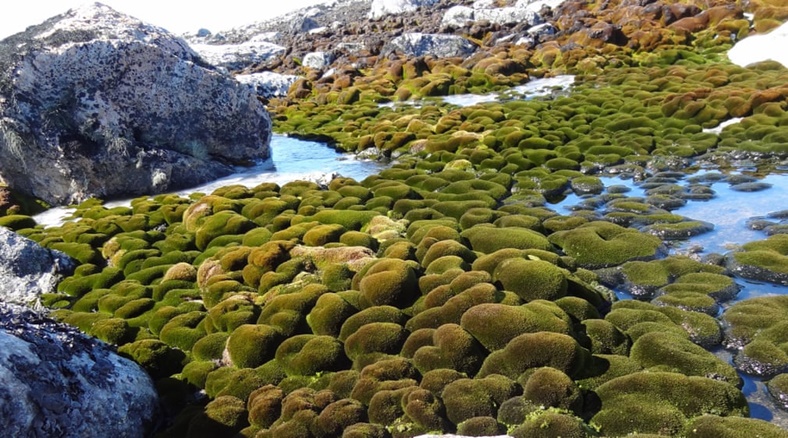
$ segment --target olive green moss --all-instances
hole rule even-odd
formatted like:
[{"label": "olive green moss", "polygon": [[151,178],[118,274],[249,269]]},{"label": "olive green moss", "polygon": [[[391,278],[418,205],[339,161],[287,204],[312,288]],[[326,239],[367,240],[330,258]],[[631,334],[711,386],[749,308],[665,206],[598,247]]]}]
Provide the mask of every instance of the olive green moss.
[{"label": "olive green moss", "polygon": [[580,346],[574,338],[565,334],[549,332],[524,333],[514,338],[502,349],[492,352],[485,360],[478,374],[480,376],[486,376],[496,374],[504,375],[512,379],[518,379],[523,373],[532,368],[547,366],[560,370],[573,377],[580,373],[590,360],[591,355],[588,350]]},{"label": "olive green moss", "polygon": [[460,325],[482,344],[487,350],[492,351],[503,349],[512,340],[525,333],[550,332],[568,334],[572,331],[571,322],[568,315],[559,307],[552,302],[537,300],[521,306],[515,306],[493,303],[476,305],[465,311],[462,316]]},{"label": "olive green moss", "polygon": [[522,258],[513,258],[502,261],[493,271],[493,280],[500,283],[503,289],[514,292],[526,302],[537,300],[543,300],[554,301],[564,296],[567,292],[567,282],[565,273],[559,268],[550,262],[538,260],[529,260]]},{"label": "olive green moss", "polygon": [[681,433],[690,419],[707,414],[727,416],[747,416],[748,412],[747,402],[740,390],[731,384],[701,377],[664,372],[639,372],[614,379],[598,387],[596,392],[601,401],[601,409],[591,420],[599,426],[601,434],[621,436],[632,432],[676,435]]},{"label": "olive green moss", "polygon": [[289,338],[282,342],[276,350],[275,357],[289,376],[299,375],[304,376],[311,376],[322,372],[339,371],[348,368],[349,362],[344,353],[342,343],[330,336],[304,335],[298,335]]},{"label": "olive green moss", "polygon": [[227,352],[234,365],[240,368],[255,368],[273,359],[276,351],[283,338],[279,331],[273,327],[264,325],[252,324],[246,324],[237,328],[231,333],[227,343]]},{"label": "olive green moss", "polygon": [[472,418],[485,416],[495,418],[502,403],[507,400],[522,393],[522,389],[518,383],[503,376],[495,375],[477,379],[459,379],[447,384],[442,393],[442,396],[446,410],[446,416],[454,425],[458,425]]},{"label": "olive green moss", "polygon": [[776,424],[771,423],[760,419],[736,417],[725,417],[714,415],[704,415],[695,418],[689,422],[684,431],[685,436],[694,438],[709,437],[732,438],[756,436],[766,438],[778,438],[786,435],[785,429]]},{"label": "olive green moss", "polygon": [[659,238],[645,234],[610,223],[604,222],[590,222],[573,229],[555,232],[549,236],[550,242],[558,246],[568,255],[574,258],[578,265],[587,268],[601,268],[618,265],[631,260],[650,259],[655,258],[661,251],[661,242]]},{"label": "olive green moss", "polygon": [[742,246],[742,251],[733,253],[728,260],[729,268],[735,273],[743,277],[755,280],[771,282],[784,285],[788,284],[788,267],[786,269],[788,253],[788,235],[782,234],[776,234],[764,240],[751,242]]}]

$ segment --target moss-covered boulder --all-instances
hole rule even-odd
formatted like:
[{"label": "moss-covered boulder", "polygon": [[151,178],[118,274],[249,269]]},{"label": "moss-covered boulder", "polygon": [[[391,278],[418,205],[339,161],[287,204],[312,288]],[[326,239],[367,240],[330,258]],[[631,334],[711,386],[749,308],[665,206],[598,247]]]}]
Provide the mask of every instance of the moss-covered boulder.
[{"label": "moss-covered boulder", "polygon": [[473,250],[486,254],[490,254],[501,249],[510,248],[525,250],[526,249],[538,249],[548,251],[552,249],[552,245],[545,236],[538,232],[525,228],[499,228],[492,226],[475,226],[466,230],[461,233],[462,237],[468,240]]},{"label": "moss-covered boulder", "polygon": [[598,387],[595,391],[601,401],[601,410],[590,420],[600,426],[600,432],[606,435],[620,436],[632,433],[648,433],[664,435],[677,435],[682,434],[689,420],[707,414],[747,417],[749,411],[745,397],[736,387],[730,384],[702,377],[663,372],[639,372],[614,379]]},{"label": "moss-covered boulder", "polygon": [[539,260],[530,260],[523,258],[512,258],[503,261],[496,267],[493,276],[493,280],[500,283],[503,289],[517,294],[526,302],[542,299],[543,300],[554,301],[564,296],[567,292],[568,285],[565,272],[550,262]]},{"label": "moss-covered boulder", "polygon": [[684,337],[668,332],[655,332],[642,335],[633,343],[630,353],[630,357],[646,370],[680,373],[689,376],[698,376],[709,377],[741,387],[742,382],[735,369],[726,362],[703,348],[693,343]]},{"label": "moss-covered boulder", "polygon": [[446,416],[453,424],[458,425],[472,418],[484,416],[496,418],[499,407],[504,401],[521,394],[523,390],[518,383],[511,379],[498,375],[491,375],[484,378],[476,379],[459,379],[448,384],[443,391],[442,396],[446,409]]},{"label": "moss-covered boulder", "polygon": [[788,323],[785,322],[788,300],[785,296],[769,296],[755,298],[739,302],[730,307],[721,317],[725,328],[725,343],[727,347],[734,348],[738,350],[734,363],[738,369],[747,373],[769,377],[788,371],[788,351],[786,347],[788,343]]},{"label": "moss-covered boulder", "polygon": [[550,332],[538,332],[519,335],[510,341],[503,349],[492,352],[485,360],[478,374],[480,376],[499,374],[504,375],[512,379],[519,379],[528,369],[543,367],[551,367],[561,371],[570,376],[578,376],[590,361],[591,355],[588,350],[580,346],[574,338],[565,334]]},{"label": "moss-covered boulder", "polygon": [[433,370],[442,369],[452,369],[470,376],[475,375],[482,363],[487,352],[478,341],[461,327],[455,324],[444,324],[432,333],[431,345],[424,345],[417,349],[413,356],[413,362],[417,369],[423,374]]},{"label": "moss-covered boulder", "polygon": [[636,230],[626,228],[607,222],[590,222],[573,229],[555,232],[548,237],[549,241],[559,247],[568,255],[574,258],[578,265],[590,269],[595,269],[619,265],[631,260],[646,260],[656,258],[661,253],[661,241],[657,237],[641,233]]},{"label": "moss-covered boulder", "polygon": [[742,246],[741,251],[734,252],[727,257],[728,268],[736,274],[750,279],[788,285],[788,234],[776,234],[764,240],[751,242]]},{"label": "moss-covered boulder", "polygon": [[358,284],[360,293],[359,303],[362,308],[384,305],[389,305],[401,308],[409,307],[418,296],[419,292],[416,274],[412,266],[403,260],[393,259],[385,259],[376,263],[366,271],[358,274],[361,278]]},{"label": "moss-covered boulder", "polygon": [[342,343],[336,339],[330,336],[307,335],[294,336],[287,339],[280,344],[275,353],[275,358],[289,376],[310,376],[324,372],[339,371],[345,369],[349,366],[349,361],[345,355]]},{"label": "moss-covered boulder", "polygon": [[283,338],[279,330],[271,326],[259,324],[244,324],[235,329],[231,334],[227,342],[227,353],[235,366],[241,368],[255,368],[267,362],[275,357],[275,353]]},{"label": "moss-covered boulder", "polygon": [[521,306],[515,306],[493,303],[476,305],[467,310],[462,316],[460,325],[482,344],[487,350],[492,351],[503,349],[512,340],[525,333],[552,332],[566,335],[572,333],[572,326],[569,317],[562,309],[552,302],[537,300]]}]

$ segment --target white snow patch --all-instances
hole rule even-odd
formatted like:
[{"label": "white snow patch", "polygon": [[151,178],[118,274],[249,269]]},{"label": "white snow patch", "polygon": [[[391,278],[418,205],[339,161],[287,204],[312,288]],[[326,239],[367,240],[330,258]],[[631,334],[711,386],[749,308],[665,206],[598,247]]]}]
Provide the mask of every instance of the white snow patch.
[{"label": "white snow patch", "polygon": [[738,118],[734,118],[720,123],[717,127],[704,129],[703,132],[709,133],[720,134],[723,129],[728,126],[739,123],[743,119],[740,117]]},{"label": "white snow patch", "polygon": [[766,34],[749,36],[736,44],[728,53],[728,58],[735,64],[744,67],[751,64],[768,60],[772,60],[781,63],[783,66],[788,67],[788,52],[784,48],[788,42],[788,22]]}]

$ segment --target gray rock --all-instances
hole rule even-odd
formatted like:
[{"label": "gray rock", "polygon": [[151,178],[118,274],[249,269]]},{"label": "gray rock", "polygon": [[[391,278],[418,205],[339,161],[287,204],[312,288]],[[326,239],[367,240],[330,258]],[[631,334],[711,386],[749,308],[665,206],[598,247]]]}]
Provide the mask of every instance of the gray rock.
[{"label": "gray rock", "polygon": [[271,72],[260,72],[262,73],[244,74],[235,76],[236,80],[249,86],[260,96],[267,99],[286,96],[289,87],[299,79],[299,76],[293,75],[288,75]]},{"label": "gray rock", "polygon": [[536,12],[524,6],[520,7],[516,6],[512,7],[495,7],[492,1],[477,1],[471,7],[465,6],[455,6],[446,11],[442,19],[442,24],[447,26],[460,27],[464,26],[467,22],[488,21],[491,23],[503,25],[511,24],[526,23],[529,27],[543,22],[542,18]]},{"label": "gray rock", "polygon": [[407,57],[433,56],[437,58],[456,57],[466,57],[474,53],[477,46],[465,38],[454,35],[436,34],[408,33],[400,36],[394,39],[384,47],[383,53],[391,51],[398,51],[403,53]]},{"label": "gray rock", "polygon": [[317,21],[310,17],[301,16],[292,22],[291,29],[293,32],[300,33],[304,33],[320,27],[320,25]]},{"label": "gray rock", "polygon": [[64,277],[72,274],[76,263],[69,257],[61,252],[43,248],[37,243],[21,236],[3,227],[0,227],[0,302],[13,303],[23,305],[37,305],[41,294],[54,292],[58,282]]},{"label": "gray rock", "polygon": [[5,437],[141,437],[150,436],[158,416],[158,398],[151,379],[145,371],[135,363],[116,354],[108,345],[85,336],[74,329],[54,322],[28,309],[0,302],[0,419]]},{"label": "gray rock", "polygon": [[330,53],[324,52],[310,52],[303,57],[302,62],[303,66],[318,70],[322,70],[328,66],[333,62],[333,57]]},{"label": "gray rock", "polygon": [[221,67],[228,70],[239,70],[257,63],[265,62],[281,55],[285,52],[286,48],[266,41],[257,40],[238,44],[205,44],[193,43],[189,46],[195,51],[206,61],[214,66]]},{"label": "gray rock", "polygon": [[92,4],[66,12],[0,42],[0,176],[13,188],[57,205],[81,201],[91,196],[106,197],[148,194],[188,187],[232,173],[234,165],[251,163],[269,157],[270,117],[251,90],[202,60],[185,42],[164,30],[115,11],[101,4]]},{"label": "gray rock", "polygon": [[368,17],[371,19],[377,19],[382,18],[388,15],[395,15],[414,11],[418,8],[424,6],[431,6],[437,3],[440,0],[372,0]]}]

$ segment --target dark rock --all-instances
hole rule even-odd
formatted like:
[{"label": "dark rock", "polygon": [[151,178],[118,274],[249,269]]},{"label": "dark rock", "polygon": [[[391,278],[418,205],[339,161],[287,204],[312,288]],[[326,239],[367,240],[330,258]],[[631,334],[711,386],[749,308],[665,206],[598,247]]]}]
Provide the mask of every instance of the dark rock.
[{"label": "dark rock", "polygon": [[71,258],[60,252],[44,248],[37,243],[21,236],[3,227],[0,227],[0,302],[14,303],[24,305],[36,304],[41,294],[54,292],[59,281],[73,272],[75,264]]},{"label": "dark rock", "polygon": [[0,42],[0,175],[13,188],[55,204],[79,201],[91,196],[104,197],[150,194],[194,185],[231,173],[234,165],[269,158],[270,118],[252,91],[204,62],[185,42],[162,29],[152,26],[97,3],[66,12]]},{"label": "dark rock", "polygon": [[73,328],[57,323],[33,311],[9,304],[0,303],[0,382],[0,419],[4,436],[23,437],[75,436],[84,437],[146,437],[154,428],[158,413],[158,398],[150,377],[135,363],[116,354],[108,345],[83,335]]}]

